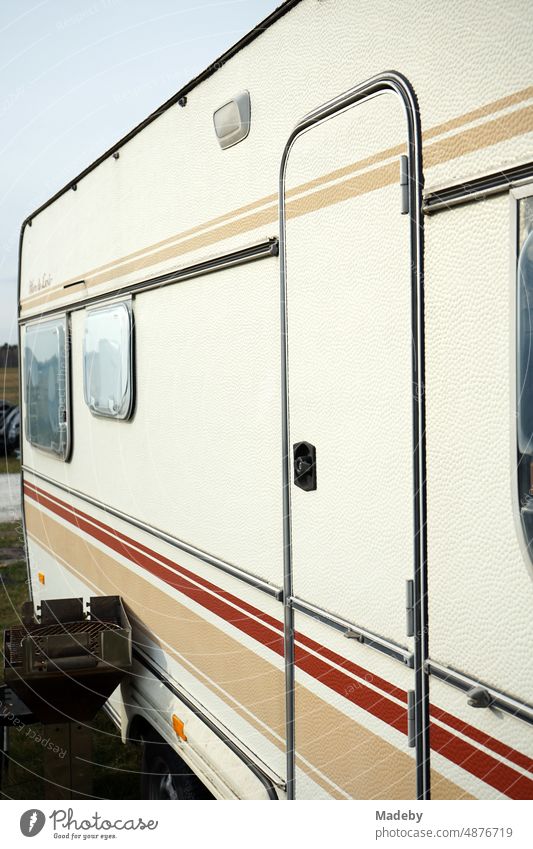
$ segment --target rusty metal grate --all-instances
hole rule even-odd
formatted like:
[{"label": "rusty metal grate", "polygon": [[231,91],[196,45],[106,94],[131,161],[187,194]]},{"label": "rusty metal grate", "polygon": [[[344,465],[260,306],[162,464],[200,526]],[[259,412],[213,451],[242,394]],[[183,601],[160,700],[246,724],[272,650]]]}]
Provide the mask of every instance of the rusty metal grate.
[{"label": "rusty metal grate", "polygon": [[45,658],[44,649],[47,637],[63,634],[74,635],[88,635],[88,650],[92,653],[97,654],[99,649],[99,636],[103,631],[120,630],[121,626],[115,622],[105,621],[87,621],[60,623],[52,625],[30,625],[23,627],[16,627],[9,629],[6,644],[6,661],[13,666],[21,666],[23,661],[22,648],[22,641],[30,636],[35,645],[37,654]]}]

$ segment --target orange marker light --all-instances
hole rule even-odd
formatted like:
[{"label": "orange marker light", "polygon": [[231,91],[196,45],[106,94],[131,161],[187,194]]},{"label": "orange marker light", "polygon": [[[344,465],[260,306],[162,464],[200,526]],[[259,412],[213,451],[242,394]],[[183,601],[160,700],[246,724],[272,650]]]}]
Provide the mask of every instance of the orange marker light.
[{"label": "orange marker light", "polygon": [[43,585],[45,584],[45,574],[41,572],[38,572],[38,578],[39,582]]},{"label": "orange marker light", "polygon": [[187,741],[187,737],[184,731],[184,722],[174,715],[172,717],[172,724],[175,732],[178,737],[183,741]]}]

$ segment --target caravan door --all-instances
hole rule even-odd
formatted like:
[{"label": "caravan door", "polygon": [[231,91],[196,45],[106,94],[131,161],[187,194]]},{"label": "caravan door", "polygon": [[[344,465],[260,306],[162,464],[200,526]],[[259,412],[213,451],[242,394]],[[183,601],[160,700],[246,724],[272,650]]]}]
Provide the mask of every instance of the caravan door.
[{"label": "caravan door", "polygon": [[412,607],[415,577],[417,536],[417,378],[413,373],[418,334],[414,299],[417,240],[409,207],[409,131],[405,101],[386,83],[344,107],[337,102],[301,124],[286,149],[281,186],[282,230],[282,294],[286,309],[287,494],[287,588],[294,625],[294,695],[295,784],[297,797],[412,798],[416,796],[415,726],[413,709],[416,685]]}]

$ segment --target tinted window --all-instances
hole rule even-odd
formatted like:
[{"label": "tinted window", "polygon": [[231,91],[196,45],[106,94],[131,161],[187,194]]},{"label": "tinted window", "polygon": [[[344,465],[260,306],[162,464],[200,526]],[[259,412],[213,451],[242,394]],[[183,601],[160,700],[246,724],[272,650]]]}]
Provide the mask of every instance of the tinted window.
[{"label": "tinted window", "polygon": [[518,444],[520,453],[533,454],[533,199],[527,198],[520,203],[519,232],[519,256],[517,273],[518,295],[518,383],[517,387],[518,403]]},{"label": "tinted window", "polygon": [[84,392],[85,400],[93,414],[126,420],[131,414],[133,403],[132,358],[132,330],[131,311],[127,303],[116,303],[88,311],[86,317],[84,344]]},{"label": "tinted window", "polygon": [[56,454],[64,459],[68,453],[69,431],[68,413],[67,346],[67,326],[65,316],[41,324],[27,326],[25,336],[24,365],[24,385],[26,405],[26,417],[25,422],[27,438],[33,445]]}]

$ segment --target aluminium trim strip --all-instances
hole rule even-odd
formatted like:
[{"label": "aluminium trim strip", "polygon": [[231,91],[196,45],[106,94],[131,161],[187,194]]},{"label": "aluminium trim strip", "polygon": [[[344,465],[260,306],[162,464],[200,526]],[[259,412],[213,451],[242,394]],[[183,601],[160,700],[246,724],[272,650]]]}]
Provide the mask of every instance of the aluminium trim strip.
[{"label": "aluminium trim strip", "polygon": [[17,319],[20,324],[25,324],[31,321],[40,320],[56,313],[63,313],[83,309],[100,302],[137,294],[187,280],[246,263],[278,255],[278,240],[275,236],[265,242],[189,266],[185,268],[139,282],[131,284],[126,284],[111,291],[108,291],[69,303],[51,307]]},{"label": "aluminium trim strip", "polygon": [[423,209],[424,214],[428,215],[441,210],[468,203],[481,201],[488,197],[507,192],[523,182],[533,178],[533,162],[519,166],[502,170],[486,176],[475,178],[428,193],[424,198]]},{"label": "aluminium trim strip", "polygon": [[475,679],[469,677],[455,670],[433,661],[428,660],[425,667],[430,675],[466,693],[472,689],[480,687],[487,691],[491,697],[492,702],[490,706],[501,710],[529,724],[533,724],[533,706],[515,699]]},{"label": "aluminium trim strip", "polygon": [[414,668],[414,654],[410,652],[397,644],[356,625],[326,612],[315,606],[301,600],[296,597],[287,599],[292,608],[318,621],[343,633],[346,638],[354,639],[358,642],[383,653],[409,667]]},{"label": "aluminium trim strip", "polygon": [[245,571],[238,568],[168,534],[107,505],[102,502],[75,489],[64,485],[43,474],[23,465],[21,471],[28,473],[89,504],[122,521],[139,529],[204,562],[269,595],[278,601],[282,600],[283,593],[281,589]]},{"label": "aluminium trim strip", "polygon": [[279,798],[274,787],[275,783],[280,789],[285,790],[285,785],[282,779],[274,774],[267,776],[255,763],[250,756],[243,751],[215,722],[206,715],[194,701],[175,686],[146,656],[140,649],[133,648],[133,657],[146,668],[177,698],[227,746],[233,753],[239,757],[264,786],[269,799],[278,800]]}]

